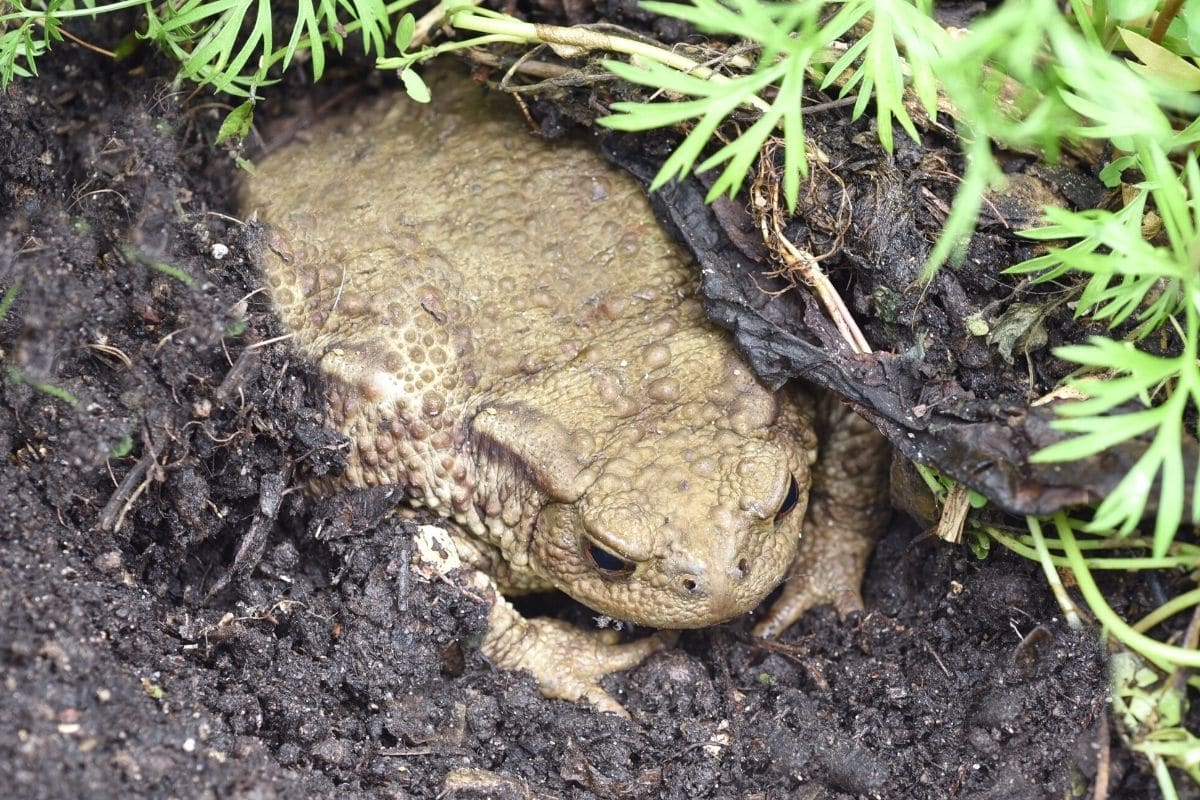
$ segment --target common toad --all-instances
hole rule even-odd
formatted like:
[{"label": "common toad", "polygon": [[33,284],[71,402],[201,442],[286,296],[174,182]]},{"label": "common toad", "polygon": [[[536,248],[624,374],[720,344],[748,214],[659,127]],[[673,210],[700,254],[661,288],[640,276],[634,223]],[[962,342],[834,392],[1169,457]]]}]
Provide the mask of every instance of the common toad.
[{"label": "common toad", "polygon": [[812,605],[833,600],[843,610],[858,606],[860,573],[886,511],[885,446],[876,431],[833,398],[797,386],[773,394],[759,384],[726,335],[704,317],[691,259],[659,226],[638,186],[580,142],[546,144],[528,134],[520,118],[462,78],[441,73],[431,78],[434,104],[424,107],[401,97],[317,127],[308,139],[266,157],[248,184],[242,204],[270,225],[261,261],[276,307],[302,350],[318,362],[325,380],[329,423],[352,441],[345,474],[316,481],[318,491],[391,485],[411,505],[425,506],[448,519],[458,554],[496,594],[482,651],[501,667],[531,671],[547,696],[589,701],[601,709],[622,712],[597,682],[607,673],[634,665],[667,642],[663,634],[616,645],[610,633],[585,631],[555,620],[523,618],[501,595],[558,589],[611,618],[667,629],[703,627],[751,610],[789,576],[781,597],[755,631],[776,635]]}]

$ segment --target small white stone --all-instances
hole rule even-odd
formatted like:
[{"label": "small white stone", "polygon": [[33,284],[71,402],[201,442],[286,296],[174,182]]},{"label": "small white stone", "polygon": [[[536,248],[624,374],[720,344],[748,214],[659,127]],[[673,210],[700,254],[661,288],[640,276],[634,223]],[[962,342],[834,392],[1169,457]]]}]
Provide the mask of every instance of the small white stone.
[{"label": "small white stone", "polygon": [[445,576],[452,571],[461,567],[462,563],[452,539],[444,529],[431,525],[424,525],[419,528],[414,540],[418,557],[416,567],[417,572],[428,579],[436,575]]},{"label": "small white stone", "polygon": [[222,243],[214,243],[211,248],[211,254],[214,259],[220,260],[226,257],[229,252],[229,248]]}]

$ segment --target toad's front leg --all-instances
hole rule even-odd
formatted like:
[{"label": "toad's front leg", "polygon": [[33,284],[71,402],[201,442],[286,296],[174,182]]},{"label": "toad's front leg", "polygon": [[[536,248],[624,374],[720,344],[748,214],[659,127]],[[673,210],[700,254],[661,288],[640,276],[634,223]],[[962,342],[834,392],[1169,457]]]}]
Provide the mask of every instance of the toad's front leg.
[{"label": "toad's front leg", "polygon": [[890,446],[876,428],[829,394],[821,399],[818,427],[821,444],[818,460],[814,467],[808,506],[797,553],[779,598],[754,630],[755,636],[777,637],[808,609],[826,603],[833,603],[841,615],[862,608],[860,587],[867,560],[890,515],[887,472],[890,462]]},{"label": "toad's front leg", "polygon": [[625,644],[617,644],[619,634],[615,631],[587,631],[560,620],[543,618],[527,619],[520,615],[504,597],[497,592],[488,619],[488,628],[481,649],[500,668],[525,671],[532,674],[544,697],[587,702],[598,709],[628,717],[626,710],[600,686],[600,679],[611,673],[632,668],[654,653],[669,646],[676,638],[672,632],[663,632]]},{"label": "toad's front leg", "polygon": [[[576,702],[585,701],[598,709],[628,717],[626,710],[600,686],[600,680],[608,674],[632,668],[652,654],[669,646],[676,638],[675,632],[663,632],[625,644],[619,644],[617,631],[587,631],[560,620],[541,618],[525,619],[503,595],[496,583],[487,573],[460,560],[453,542],[453,533],[431,526],[423,526],[416,536],[416,556],[422,569],[431,568],[442,576],[459,569],[460,581],[465,579],[467,589],[491,602],[486,633],[480,649],[497,667],[531,673],[544,697]],[[469,556],[477,550],[466,540],[462,554]]]}]

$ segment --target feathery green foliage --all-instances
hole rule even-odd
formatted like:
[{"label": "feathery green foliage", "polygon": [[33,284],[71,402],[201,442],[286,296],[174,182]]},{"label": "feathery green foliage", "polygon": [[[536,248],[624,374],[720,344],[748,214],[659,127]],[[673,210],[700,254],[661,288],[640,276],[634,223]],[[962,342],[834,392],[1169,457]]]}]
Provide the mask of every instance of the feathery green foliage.
[{"label": "feathery green foliage", "polygon": [[238,97],[251,98],[257,88],[277,81],[273,69],[287,69],[300,54],[308,54],[314,79],[319,79],[324,71],[327,48],[340,53],[348,36],[358,33],[365,53],[383,55],[387,48],[397,46],[392,36],[407,25],[411,35],[412,16],[402,13],[417,0],[298,0],[290,30],[275,30],[277,9],[270,0],[183,0],[179,3],[155,3],[150,0],[120,0],[110,3],[98,3],[93,0],[0,0],[0,89],[15,77],[36,75],[36,61],[46,53],[52,43],[62,39],[61,26],[68,20],[131,9],[140,9],[145,26],[137,35],[158,45],[180,63],[179,77]]}]

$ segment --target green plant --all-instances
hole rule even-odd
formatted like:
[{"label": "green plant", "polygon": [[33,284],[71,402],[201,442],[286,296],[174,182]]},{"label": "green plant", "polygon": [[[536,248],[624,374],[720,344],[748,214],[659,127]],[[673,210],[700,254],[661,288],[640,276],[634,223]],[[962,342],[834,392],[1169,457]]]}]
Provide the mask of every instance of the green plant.
[{"label": "green plant", "polygon": [[79,399],[67,390],[60,387],[31,378],[16,366],[8,365],[6,371],[9,379],[15,383],[23,383],[33,388],[59,400],[77,409],[80,405]]},{"label": "green plant", "polygon": [[0,295],[0,321],[3,321],[20,291],[22,287],[22,282],[17,280],[6,288],[2,295]]},{"label": "green plant", "polygon": [[295,7],[296,18],[288,31],[276,31],[275,8],[270,0],[185,0],[158,4],[149,0],[121,0],[102,4],[89,0],[0,0],[0,89],[15,77],[36,75],[36,62],[54,42],[64,39],[64,24],[71,20],[130,9],[141,9],[145,24],[138,36],[153,42],[180,62],[179,77],[238,97],[252,98],[257,88],[275,82],[273,69],[286,70],[300,54],[307,53],[314,79],[320,79],[325,68],[327,48],[341,53],[347,38],[358,33],[365,53],[382,55],[389,46],[401,50],[408,45],[404,32],[411,36],[413,16],[401,13],[417,0],[299,0]]},{"label": "green plant", "polygon": [[[693,0],[689,3],[643,2],[645,9],[687,21],[706,33],[753,42],[759,53],[753,72],[720,83],[652,61],[635,64],[609,60],[603,65],[618,76],[633,83],[693,98],[686,101],[614,104],[614,114],[599,121],[618,130],[644,130],[672,126],[691,119],[698,120],[658,173],[652,188],[694,170],[704,171],[726,164],[709,193],[709,201],[724,193],[735,194],[756,162],[764,142],[780,128],[784,137],[784,194],[791,209],[795,207],[800,179],[807,171],[802,110],[809,72],[815,73],[824,89],[842,77],[841,94],[859,90],[853,116],[860,116],[874,99],[880,141],[889,152],[893,147],[893,120],[916,140],[917,129],[905,104],[905,87],[911,83],[926,115],[936,113],[937,87],[931,64],[948,41],[944,30],[929,17],[928,3],[902,0],[850,0],[841,4],[814,0],[773,4],[752,0]],[[700,156],[721,125],[740,107],[751,105],[770,86],[775,97],[756,121],[702,161]],[[869,20],[871,24],[838,56],[837,46],[844,35]],[[909,77],[905,78],[901,48],[909,53]]]},{"label": "green plant", "polygon": [[183,269],[174,266],[154,259],[141,253],[131,245],[123,245],[118,248],[126,260],[131,263],[142,264],[166,275],[188,286],[192,286],[195,281],[193,277]]},{"label": "green plant", "polygon": [[[1114,714],[1133,748],[1146,755],[1165,798],[1178,797],[1168,766],[1180,769],[1200,784],[1200,741],[1184,727],[1184,718],[1189,702],[1187,687],[1200,688],[1200,679],[1188,676],[1200,666],[1200,651],[1197,647],[1200,618],[1195,612],[1200,605],[1200,589],[1181,594],[1135,624],[1129,624],[1110,607],[1092,575],[1092,569],[1107,568],[1117,559],[1104,556],[1102,551],[1131,546],[1129,541],[1117,536],[1095,539],[1086,538],[1085,524],[1060,512],[1050,520],[1057,534],[1056,540],[1044,537],[1039,519],[1027,518],[1030,537],[1048,574],[1056,574],[1057,565],[1050,553],[1051,547],[1061,551],[1062,565],[1069,569],[1087,605],[1103,628],[1123,648],[1112,657],[1110,665]],[[1169,617],[1189,609],[1194,612],[1182,644],[1168,644],[1146,633]],[[1073,604],[1064,590],[1057,595],[1068,617],[1074,616]],[[1194,548],[1187,544],[1189,567],[1198,563]],[[1002,533],[997,539],[1009,546],[1011,542]]]},{"label": "green plant", "polygon": [[[1069,626],[1080,627],[1089,612],[1113,644],[1110,665],[1114,720],[1119,724],[1119,733],[1132,748],[1145,754],[1164,797],[1178,797],[1170,769],[1178,769],[1200,784],[1200,739],[1185,727],[1186,712],[1200,684],[1200,677],[1194,674],[1200,666],[1200,587],[1196,586],[1197,568],[1200,563],[1200,545],[1186,541],[1173,541],[1164,553],[1157,553],[1150,537],[1124,536],[1113,530],[1096,530],[1091,522],[1061,512],[1044,519],[1026,517],[1024,532],[969,516],[966,523],[968,540],[984,538],[1039,564]],[[1097,581],[1096,572],[1134,572],[1160,570],[1168,585],[1192,584],[1135,622],[1128,622],[1109,605]],[[936,501],[944,507],[952,493],[952,481],[927,468],[918,470]],[[1181,614],[1191,614],[1191,620],[1181,637],[1175,626],[1160,630],[1160,626]],[[1075,592],[1086,602],[1086,611],[1076,605]]]},{"label": "green plant", "polygon": [[[1095,337],[1089,343],[1058,348],[1055,354],[1084,368],[1085,374],[1071,382],[1089,399],[1060,406],[1059,429],[1080,435],[1047,448],[1034,456],[1039,462],[1074,460],[1097,454],[1118,443],[1146,434],[1152,440],[1148,448],[1098,509],[1092,524],[1095,529],[1117,528],[1124,536],[1135,530],[1157,485],[1158,506],[1154,538],[1155,553],[1165,552],[1181,522],[1188,491],[1183,451],[1187,415],[1200,407],[1200,280],[1195,267],[1200,255],[1200,171],[1195,152],[1187,152],[1177,169],[1168,156],[1172,150],[1188,150],[1197,143],[1200,126],[1194,123],[1179,134],[1166,130],[1160,142],[1145,135],[1136,137],[1132,154],[1121,159],[1126,168],[1135,166],[1145,175],[1131,200],[1119,211],[1049,209],[1046,216],[1052,225],[1023,234],[1033,239],[1071,242],[1012,269],[1016,273],[1032,273],[1045,282],[1073,272],[1087,277],[1079,298],[1076,314],[1090,316],[1116,328],[1128,322],[1134,323],[1125,340]],[[1153,355],[1135,346],[1154,333],[1172,340],[1173,354]],[[1200,518],[1200,481],[1190,487],[1193,524]],[[1157,242],[1147,241],[1143,228],[1152,214],[1155,227],[1161,226]]]}]

